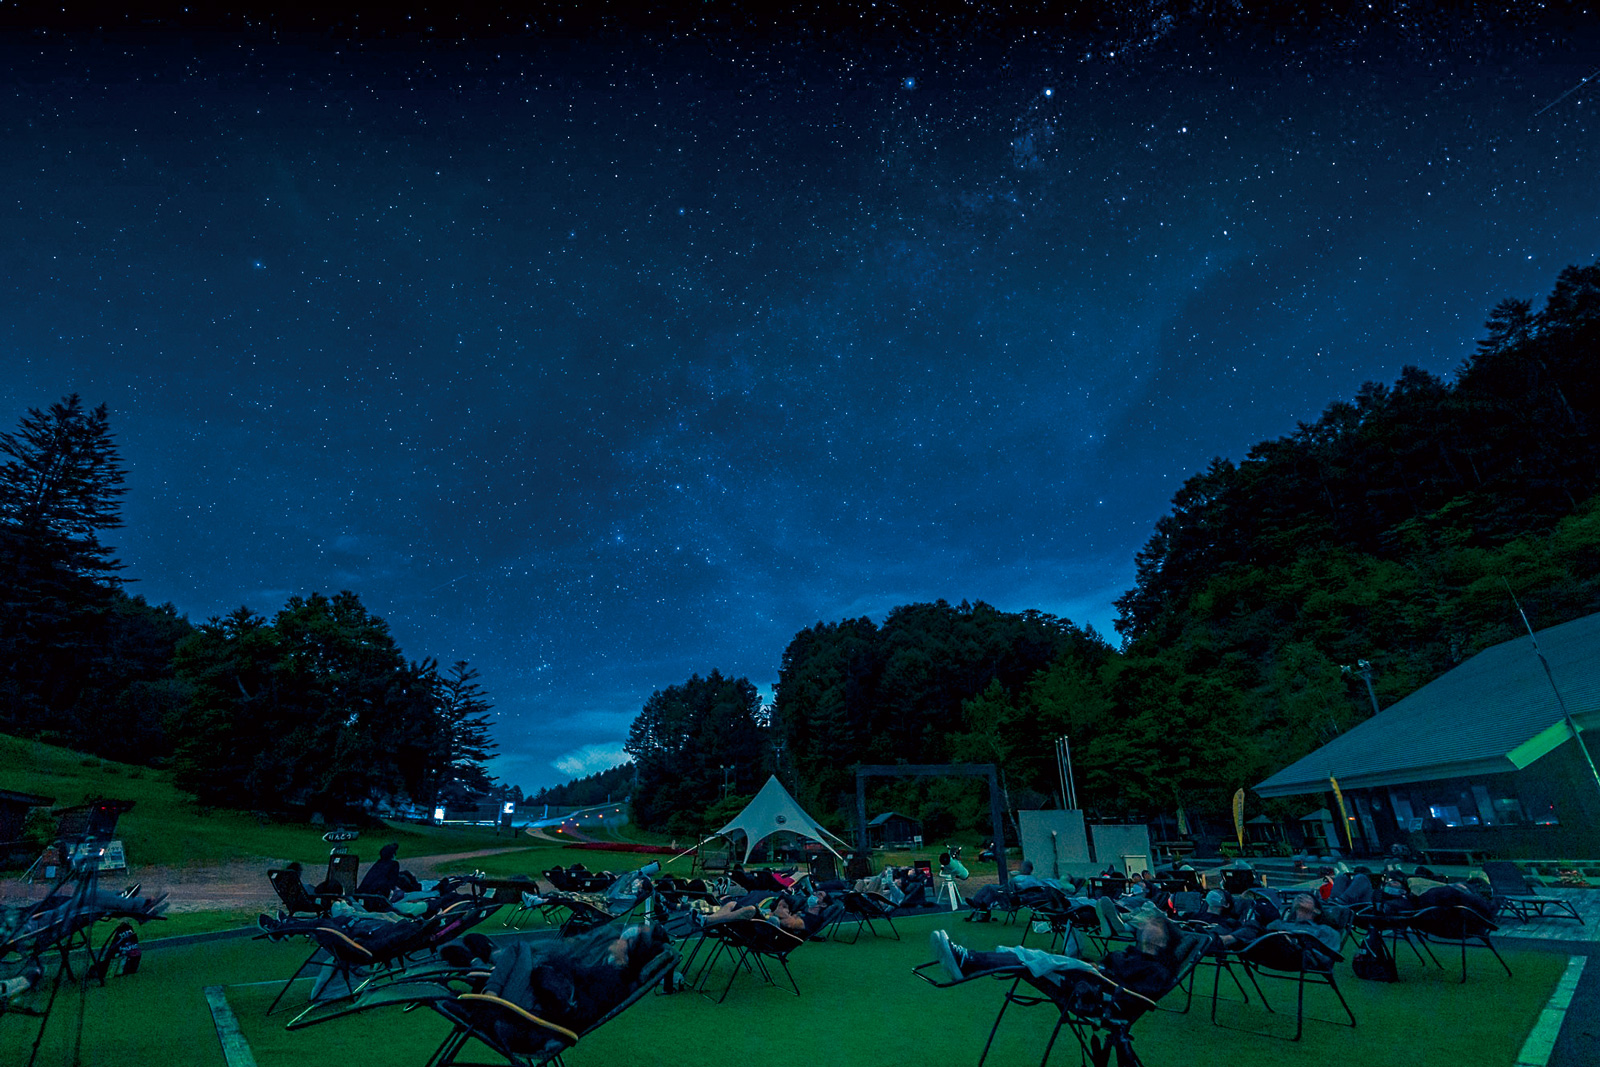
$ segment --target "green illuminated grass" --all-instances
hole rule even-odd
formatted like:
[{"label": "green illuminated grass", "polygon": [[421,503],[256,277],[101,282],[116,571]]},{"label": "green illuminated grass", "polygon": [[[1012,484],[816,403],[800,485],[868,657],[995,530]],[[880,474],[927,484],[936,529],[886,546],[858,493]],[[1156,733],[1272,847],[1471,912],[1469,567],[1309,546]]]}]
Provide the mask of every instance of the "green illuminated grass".
[{"label": "green illuminated grass", "polygon": [[[1016,941],[1021,929],[998,924],[967,926],[942,915],[901,920],[904,942],[865,937],[857,944],[807,944],[791,958],[801,998],[741,974],[724,1005],[693,994],[650,996],[583,1042],[565,1058],[571,1067],[660,1064],[742,1067],[781,1055],[785,1061],[864,1066],[923,1053],[953,1064],[975,1063],[1006,986],[987,980],[941,991],[913,977],[910,968],[928,958],[926,935],[935,925],[949,925],[956,937],[982,949]],[[1342,966],[1339,981],[1360,1023],[1355,1030],[1326,1021],[1341,1016],[1327,989],[1308,990],[1305,1039],[1292,1044],[1293,986],[1279,983],[1267,988],[1281,1014],[1225,1000],[1214,1027],[1202,1002],[1188,1015],[1154,1013],[1136,1024],[1136,1045],[1149,1067],[1237,1067],[1242,1063],[1324,1067],[1328,1064],[1387,1061],[1401,1048],[1408,1067],[1509,1066],[1566,964],[1563,954],[1515,949],[1502,951],[1517,975],[1510,980],[1482,950],[1471,950],[1470,981],[1402,958],[1400,984],[1359,982]],[[292,1033],[282,1029],[285,1016],[263,1017],[276,985],[304,959],[304,946],[238,939],[147,952],[140,974],[111,980],[106,987],[63,991],[45,1038],[40,1063],[104,1064],[223,1065],[220,1048],[201,990],[221,984],[259,1067],[300,1067],[307,1062],[421,1064],[443,1034],[443,1022],[429,1012],[375,1012]],[[997,1064],[1037,1062],[1055,1018],[1047,1008],[1009,1011],[990,1059]],[[0,1018],[0,1063],[23,1062],[34,1032],[27,1019]],[[1064,1066],[1078,1061],[1069,1034],[1051,1061]],[[482,930],[502,932],[494,918]]]}]

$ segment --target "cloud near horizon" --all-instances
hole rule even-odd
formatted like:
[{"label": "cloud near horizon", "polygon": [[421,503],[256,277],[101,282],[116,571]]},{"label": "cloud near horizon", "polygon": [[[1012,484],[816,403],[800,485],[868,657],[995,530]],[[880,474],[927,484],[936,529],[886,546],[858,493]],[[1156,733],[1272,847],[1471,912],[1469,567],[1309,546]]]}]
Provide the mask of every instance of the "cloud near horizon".
[{"label": "cloud near horizon", "polygon": [[551,762],[551,766],[574,779],[583,777],[624,764],[630,760],[621,741],[586,745],[565,754]]}]

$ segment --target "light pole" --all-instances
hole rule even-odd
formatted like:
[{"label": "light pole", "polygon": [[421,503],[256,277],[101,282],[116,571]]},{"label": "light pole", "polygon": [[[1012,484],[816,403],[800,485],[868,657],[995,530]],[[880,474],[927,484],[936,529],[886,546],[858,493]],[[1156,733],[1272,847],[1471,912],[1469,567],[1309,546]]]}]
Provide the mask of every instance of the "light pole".
[{"label": "light pole", "polygon": [[1372,682],[1373,673],[1370,662],[1365,659],[1359,659],[1354,667],[1346,665],[1341,667],[1342,674],[1354,674],[1364,681],[1373,710],[1374,715],[1378,715],[1380,708]]},{"label": "light pole", "polygon": [[726,800],[730,791],[730,772],[735,769],[735,765],[729,764],[722,764],[720,766],[724,774],[724,782],[722,788],[722,799]]}]

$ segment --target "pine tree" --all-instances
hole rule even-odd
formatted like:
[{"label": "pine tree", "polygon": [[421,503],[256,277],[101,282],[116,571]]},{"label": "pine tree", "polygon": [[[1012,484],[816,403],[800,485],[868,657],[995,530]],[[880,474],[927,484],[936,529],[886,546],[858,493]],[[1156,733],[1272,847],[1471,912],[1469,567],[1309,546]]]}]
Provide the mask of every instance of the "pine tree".
[{"label": "pine tree", "polygon": [[76,393],[46,410],[30,409],[15,433],[0,434],[0,730],[71,740],[80,733],[71,710],[86,658],[93,656],[97,621],[109,611],[119,563],[99,540],[99,531],[121,526],[118,505],[123,477],[104,405],[86,412]]},{"label": "pine tree", "polygon": [[498,748],[491,736],[488,713],[492,708],[481,686],[477,684],[478,672],[463,661],[457,661],[436,683],[439,740],[436,757],[438,775],[435,802],[445,796],[459,798],[488,792],[494,780],[482,766]]},{"label": "pine tree", "polygon": [[16,433],[0,434],[0,455],[7,457],[0,467],[0,523],[18,552],[12,566],[58,566],[78,576],[105,581],[121,566],[98,538],[98,531],[120,527],[119,501],[124,473],[112,438],[105,404],[86,412],[77,393],[43,411],[30,408]]}]

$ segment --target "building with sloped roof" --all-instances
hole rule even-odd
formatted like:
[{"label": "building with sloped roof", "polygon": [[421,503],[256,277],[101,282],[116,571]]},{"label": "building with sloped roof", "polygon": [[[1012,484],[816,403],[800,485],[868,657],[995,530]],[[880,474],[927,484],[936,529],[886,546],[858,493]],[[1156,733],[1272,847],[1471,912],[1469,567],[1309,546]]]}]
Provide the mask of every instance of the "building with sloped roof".
[{"label": "building with sloped roof", "polygon": [[1329,777],[1336,778],[1345,798],[1355,850],[1381,854],[1397,843],[1416,849],[1469,849],[1512,858],[1600,856],[1600,784],[1573,729],[1584,735],[1591,753],[1600,746],[1600,614],[1595,614],[1538,632],[1536,645],[1526,636],[1492,646],[1254,787],[1263,798],[1316,794],[1318,802],[1337,812]]}]

